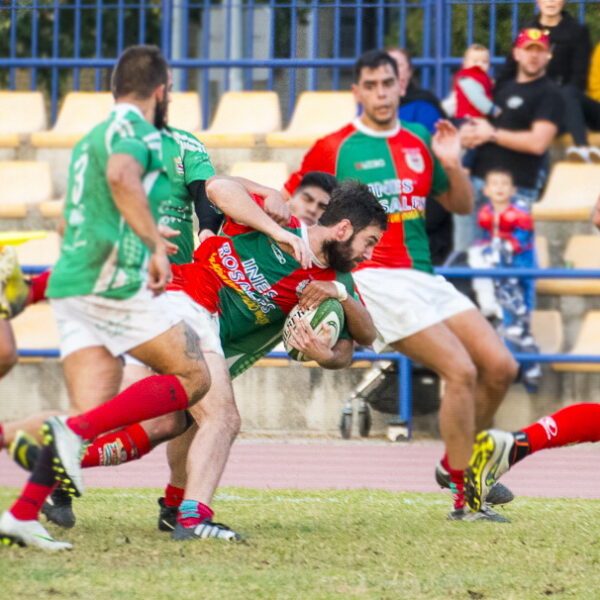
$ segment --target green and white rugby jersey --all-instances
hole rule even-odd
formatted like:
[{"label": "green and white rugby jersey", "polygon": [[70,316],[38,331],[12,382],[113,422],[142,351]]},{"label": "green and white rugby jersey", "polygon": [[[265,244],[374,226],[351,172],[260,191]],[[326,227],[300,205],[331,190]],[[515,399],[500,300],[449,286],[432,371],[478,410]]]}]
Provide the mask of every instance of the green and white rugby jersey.
[{"label": "green and white rugby jersey", "polygon": [[159,211],[159,223],[166,225],[180,232],[179,236],[170,240],[180,248],[177,254],[169,257],[173,264],[191,263],[194,249],[193,222],[193,200],[190,195],[187,186],[196,180],[206,180],[215,174],[213,166],[203,144],[193,135],[185,131],[170,127],[161,130],[163,158],[171,185],[171,194],[169,200],[161,205]]},{"label": "green and white rugby jersey", "polygon": [[161,133],[143,118],[141,111],[132,104],[118,103],[113,109],[108,119],[94,128],[74,147],[69,168],[68,189],[65,210],[66,227],[60,257],[49,280],[47,296],[53,298],[92,294],[123,300],[132,296],[146,283],[149,252],[141,240],[125,222],[115,204],[106,177],[107,163],[111,155],[124,153],[133,156],[143,167],[142,180],[153,216],[158,222],[161,204],[170,197],[170,185],[162,159]]}]

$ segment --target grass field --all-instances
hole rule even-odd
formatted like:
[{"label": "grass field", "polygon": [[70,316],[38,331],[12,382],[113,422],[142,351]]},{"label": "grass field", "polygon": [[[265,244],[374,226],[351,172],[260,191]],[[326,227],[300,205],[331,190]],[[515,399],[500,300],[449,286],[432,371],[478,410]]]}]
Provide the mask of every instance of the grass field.
[{"label": "grass field", "polygon": [[[72,552],[49,554],[34,549],[0,548],[0,579],[3,598],[71,598],[144,600],[221,599],[339,599],[362,598],[385,599],[499,599],[562,598],[600,599],[600,501],[519,498],[502,512],[513,521],[509,524],[448,522],[444,519],[449,507],[449,496],[440,494],[393,493],[380,491],[341,491],[255,490],[222,487],[215,502],[216,517],[249,537],[243,542],[202,541],[176,542],[156,528],[156,491],[147,489],[92,489],[75,505],[79,524],[69,532],[47,526],[56,537],[75,543]],[[0,507],[6,508],[15,496],[16,489],[0,489]]]}]

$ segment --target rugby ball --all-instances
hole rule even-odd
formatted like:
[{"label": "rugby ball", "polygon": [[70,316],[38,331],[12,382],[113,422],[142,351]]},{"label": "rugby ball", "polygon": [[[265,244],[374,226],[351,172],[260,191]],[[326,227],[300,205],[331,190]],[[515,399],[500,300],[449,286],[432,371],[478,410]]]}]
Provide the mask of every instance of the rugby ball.
[{"label": "rugby ball", "polygon": [[296,328],[295,320],[299,317],[307,319],[311,327],[317,336],[323,334],[325,324],[330,328],[330,349],[337,342],[341,333],[345,321],[344,312],[340,302],[332,297],[322,302],[316,309],[304,310],[298,304],[293,308],[288,315],[284,323],[282,335],[284,347],[286,351],[293,360],[304,362],[311,360],[311,359],[289,344],[290,333]]}]

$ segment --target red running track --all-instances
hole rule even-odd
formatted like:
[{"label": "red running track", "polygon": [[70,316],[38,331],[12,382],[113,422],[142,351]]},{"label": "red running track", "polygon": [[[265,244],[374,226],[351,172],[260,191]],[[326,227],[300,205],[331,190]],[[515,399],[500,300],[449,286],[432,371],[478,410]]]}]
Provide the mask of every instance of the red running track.
[{"label": "red running track", "polygon": [[[288,441],[249,438],[236,441],[221,483],[225,486],[235,486],[260,489],[379,489],[392,491],[439,492],[433,478],[433,470],[442,453],[442,445],[438,442],[389,443],[382,441],[302,440],[296,439]],[[517,495],[544,497],[567,497],[600,498],[600,445],[585,444],[577,446],[545,451],[525,459],[502,479]],[[90,487],[163,487],[167,477],[167,470],[164,445],[141,460],[117,467],[103,467],[85,470],[86,485]],[[21,486],[26,478],[26,473],[13,464],[6,452],[0,452],[0,481],[2,486]]]}]

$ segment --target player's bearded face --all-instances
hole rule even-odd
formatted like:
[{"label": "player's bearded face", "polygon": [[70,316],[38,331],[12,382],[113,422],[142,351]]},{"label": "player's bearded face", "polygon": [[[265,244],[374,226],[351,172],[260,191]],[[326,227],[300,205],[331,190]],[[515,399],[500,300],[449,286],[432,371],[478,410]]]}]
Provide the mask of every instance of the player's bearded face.
[{"label": "player's bearded face", "polygon": [[323,251],[327,261],[328,266],[333,269],[340,272],[349,272],[357,266],[362,259],[362,256],[356,256],[352,246],[355,237],[355,233],[347,241],[341,242],[333,240],[323,242]]}]

